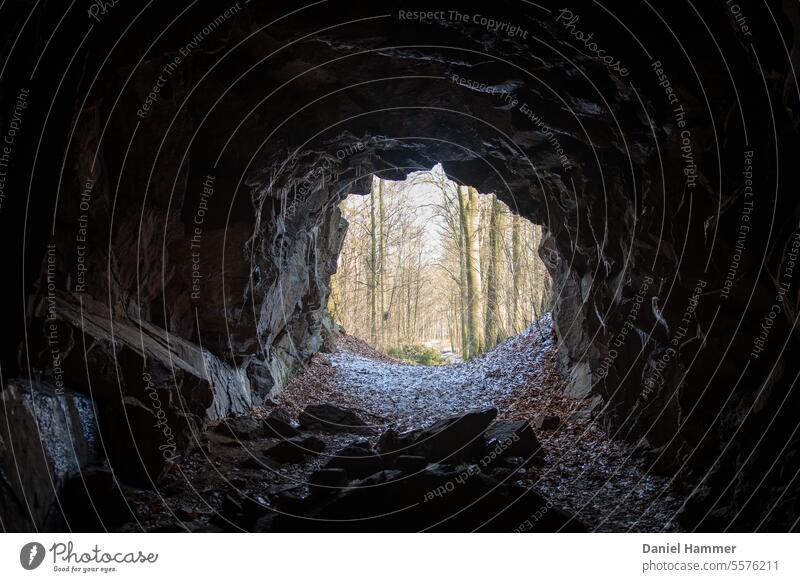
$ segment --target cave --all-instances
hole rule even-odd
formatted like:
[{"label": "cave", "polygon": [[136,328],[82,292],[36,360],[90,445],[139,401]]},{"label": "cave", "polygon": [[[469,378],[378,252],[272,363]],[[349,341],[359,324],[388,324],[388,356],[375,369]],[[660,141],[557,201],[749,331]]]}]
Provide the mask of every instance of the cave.
[{"label": "cave", "polygon": [[[322,402],[293,412],[277,405],[298,380],[324,368],[341,333],[328,311],[331,282],[347,229],[338,204],[349,195],[370,196],[374,176],[397,181],[438,166],[457,184],[497,196],[513,213],[542,228],[539,254],[553,282],[552,363],[565,404],[581,414],[679,502],[661,524],[619,526],[630,531],[797,531],[800,520],[797,349],[798,282],[794,273],[800,241],[796,175],[800,106],[797,80],[800,10],[796,3],[710,2],[611,7],[598,3],[507,0],[451,6],[435,2],[323,2],[291,7],[270,3],[57,6],[6,2],[0,110],[0,218],[7,277],[3,341],[0,446],[0,523],[4,531],[419,531],[608,531],[602,526],[530,489],[472,475],[464,450],[500,427],[525,443],[532,429],[483,406],[405,433],[386,426],[372,435],[353,411]],[[336,466],[317,474],[310,493],[277,492],[275,498],[249,495],[243,479],[196,493],[207,512],[150,502],[185,483],[193,465],[227,466],[234,444],[267,427],[304,453],[360,449],[392,463],[358,471],[358,487]],[[361,510],[388,511],[377,484],[422,508],[377,522]],[[471,484],[424,507],[425,495],[466,475]],[[326,419],[359,430],[322,443]],[[426,468],[426,439],[445,450],[436,469]],[[143,511],[165,516],[151,529],[138,522]],[[422,476],[408,490],[404,470]],[[468,434],[454,449],[453,432]],[[275,471],[254,459],[253,470]],[[538,445],[524,461],[542,457]]]}]

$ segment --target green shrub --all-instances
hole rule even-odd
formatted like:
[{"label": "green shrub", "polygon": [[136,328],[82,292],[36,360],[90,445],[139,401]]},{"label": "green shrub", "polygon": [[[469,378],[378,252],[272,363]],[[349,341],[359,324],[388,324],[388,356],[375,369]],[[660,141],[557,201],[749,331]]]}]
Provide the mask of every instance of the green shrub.
[{"label": "green shrub", "polygon": [[390,347],[387,351],[388,355],[394,358],[402,360],[412,364],[423,365],[441,365],[445,363],[440,352],[436,349],[417,344],[405,344],[400,346]]}]

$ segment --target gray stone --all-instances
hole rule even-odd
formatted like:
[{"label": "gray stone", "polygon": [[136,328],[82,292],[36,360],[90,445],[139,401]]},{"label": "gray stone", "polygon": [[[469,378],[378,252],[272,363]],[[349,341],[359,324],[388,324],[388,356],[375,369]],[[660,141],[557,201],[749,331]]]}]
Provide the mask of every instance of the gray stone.
[{"label": "gray stone", "polygon": [[434,463],[473,458],[481,453],[485,444],[483,434],[497,415],[497,408],[487,408],[449,417],[438,421],[426,428],[399,434],[391,429],[385,432],[379,440],[379,451],[386,455],[412,455],[425,457],[428,461]]},{"label": "gray stone", "polygon": [[[102,304],[84,297],[80,302],[71,294],[58,294],[54,301],[56,320],[65,349],[62,355],[63,381],[69,386],[91,391],[99,414],[98,424],[107,448],[109,461],[123,480],[142,486],[153,486],[167,464],[194,446],[209,422],[249,412],[252,406],[249,382],[244,372],[228,364],[209,352],[148,322],[132,320],[124,316],[113,314]],[[85,353],[82,346],[90,343],[93,348]],[[86,376],[87,368],[91,370],[90,384]],[[39,359],[51,357],[40,352]]]},{"label": "gray stone", "polygon": [[361,478],[386,468],[387,462],[378,452],[371,448],[354,444],[346,447],[337,452],[326,464],[326,468],[339,468],[344,469],[350,478]]},{"label": "gray stone", "polygon": [[56,391],[52,386],[20,380],[10,380],[0,395],[0,407],[4,419],[0,431],[0,521],[4,530],[11,532],[38,531],[60,531],[64,526],[63,516],[57,504],[58,497],[69,480],[88,468],[102,463],[97,440],[97,429],[91,402],[87,397],[77,393]]},{"label": "gray stone", "polygon": [[363,432],[367,429],[367,425],[355,411],[329,404],[308,405],[299,415],[299,425],[304,430],[313,430],[329,432],[354,433]]},{"label": "gray stone", "polygon": [[281,407],[275,407],[269,414],[264,422],[266,435],[269,436],[276,436],[284,438],[290,438],[300,434],[298,430],[293,426],[291,417],[287,410]]},{"label": "gray stone", "polygon": [[533,429],[528,421],[495,421],[485,433],[487,455],[493,461],[508,457],[521,457],[527,463],[542,459],[544,455],[544,451]]},{"label": "gray stone", "polygon": [[300,463],[306,460],[307,457],[315,455],[325,450],[325,443],[316,437],[296,437],[284,440],[270,447],[263,452],[268,457],[282,463]]},{"label": "gray stone", "polygon": [[243,416],[224,419],[215,427],[215,432],[234,438],[242,440],[251,440],[264,437],[266,432],[263,421],[252,417]]},{"label": "gray stone", "polygon": [[587,398],[591,395],[593,386],[591,369],[587,362],[579,362],[570,368],[567,384],[563,395],[576,399],[582,400]]}]

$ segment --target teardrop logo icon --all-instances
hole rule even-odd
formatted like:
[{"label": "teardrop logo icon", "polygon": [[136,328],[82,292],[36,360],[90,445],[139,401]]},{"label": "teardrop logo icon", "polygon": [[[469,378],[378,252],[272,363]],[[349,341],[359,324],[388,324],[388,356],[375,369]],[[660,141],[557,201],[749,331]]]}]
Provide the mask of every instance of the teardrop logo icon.
[{"label": "teardrop logo icon", "polygon": [[23,546],[20,553],[20,562],[23,568],[27,570],[33,570],[40,566],[44,559],[46,554],[44,546],[42,544],[35,542],[30,542]]}]

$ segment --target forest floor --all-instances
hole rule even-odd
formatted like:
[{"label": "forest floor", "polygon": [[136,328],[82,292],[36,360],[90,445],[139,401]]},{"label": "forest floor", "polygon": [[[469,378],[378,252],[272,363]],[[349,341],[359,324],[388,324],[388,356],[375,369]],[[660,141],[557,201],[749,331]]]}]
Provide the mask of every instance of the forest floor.
[{"label": "forest floor", "polygon": [[377,431],[392,427],[402,430],[424,427],[443,417],[492,406],[498,407],[500,418],[511,420],[532,420],[545,415],[559,417],[560,423],[556,429],[536,431],[546,451],[545,464],[530,473],[527,485],[574,514],[593,531],[677,531],[676,513],[682,502],[667,485],[668,479],[645,474],[631,444],[608,439],[588,402],[562,397],[563,381],[555,366],[557,356],[550,316],[546,315],[520,335],[511,338],[492,351],[466,363],[441,366],[420,366],[403,363],[374,350],[361,340],[345,335],[340,338],[333,353],[316,355],[305,372],[296,376],[278,398],[278,403],[295,413],[313,403],[331,403],[357,410]]},{"label": "forest floor", "polygon": [[269,452],[285,440],[260,428],[252,437],[237,438],[216,426],[203,433],[199,446],[167,470],[156,490],[125,488],[125,507],[119,507],[117,531],[254,531],[260,531],[253,520],[288,499],[309,499],[309,477],[357,438],[373,447],[387,427],[403,430],[425,427],[444,417],[496,406],[500,419],[530,421],[537,427],[542,416],[559,417],[556,426],[533,428],[545,450],[544,462],[519,473],[515,486],[532,489],[573,515],[591,531],[639,531],[644,532],[677,531],[676,514],[682,501],[668,486],[667,479],[646,474],[632,444],[608,440],[589,402],[562,397],[563,381],[556,369],[557,355],[550,316],[546,316],[523,333],[509,339],[489,353],[464,363],[441,366],[416,366],[395,360],[347,334],[338,338],[333,353],[318,353],[304,372],[297,374],[277,398],[241,420],[259,422],[281,409],[294,421],[308,404],[332,404],[354,410],[374,428],[359,435],[303,430],[301,438],[313,436],[326,452],[297,459],[275,460]]}]

